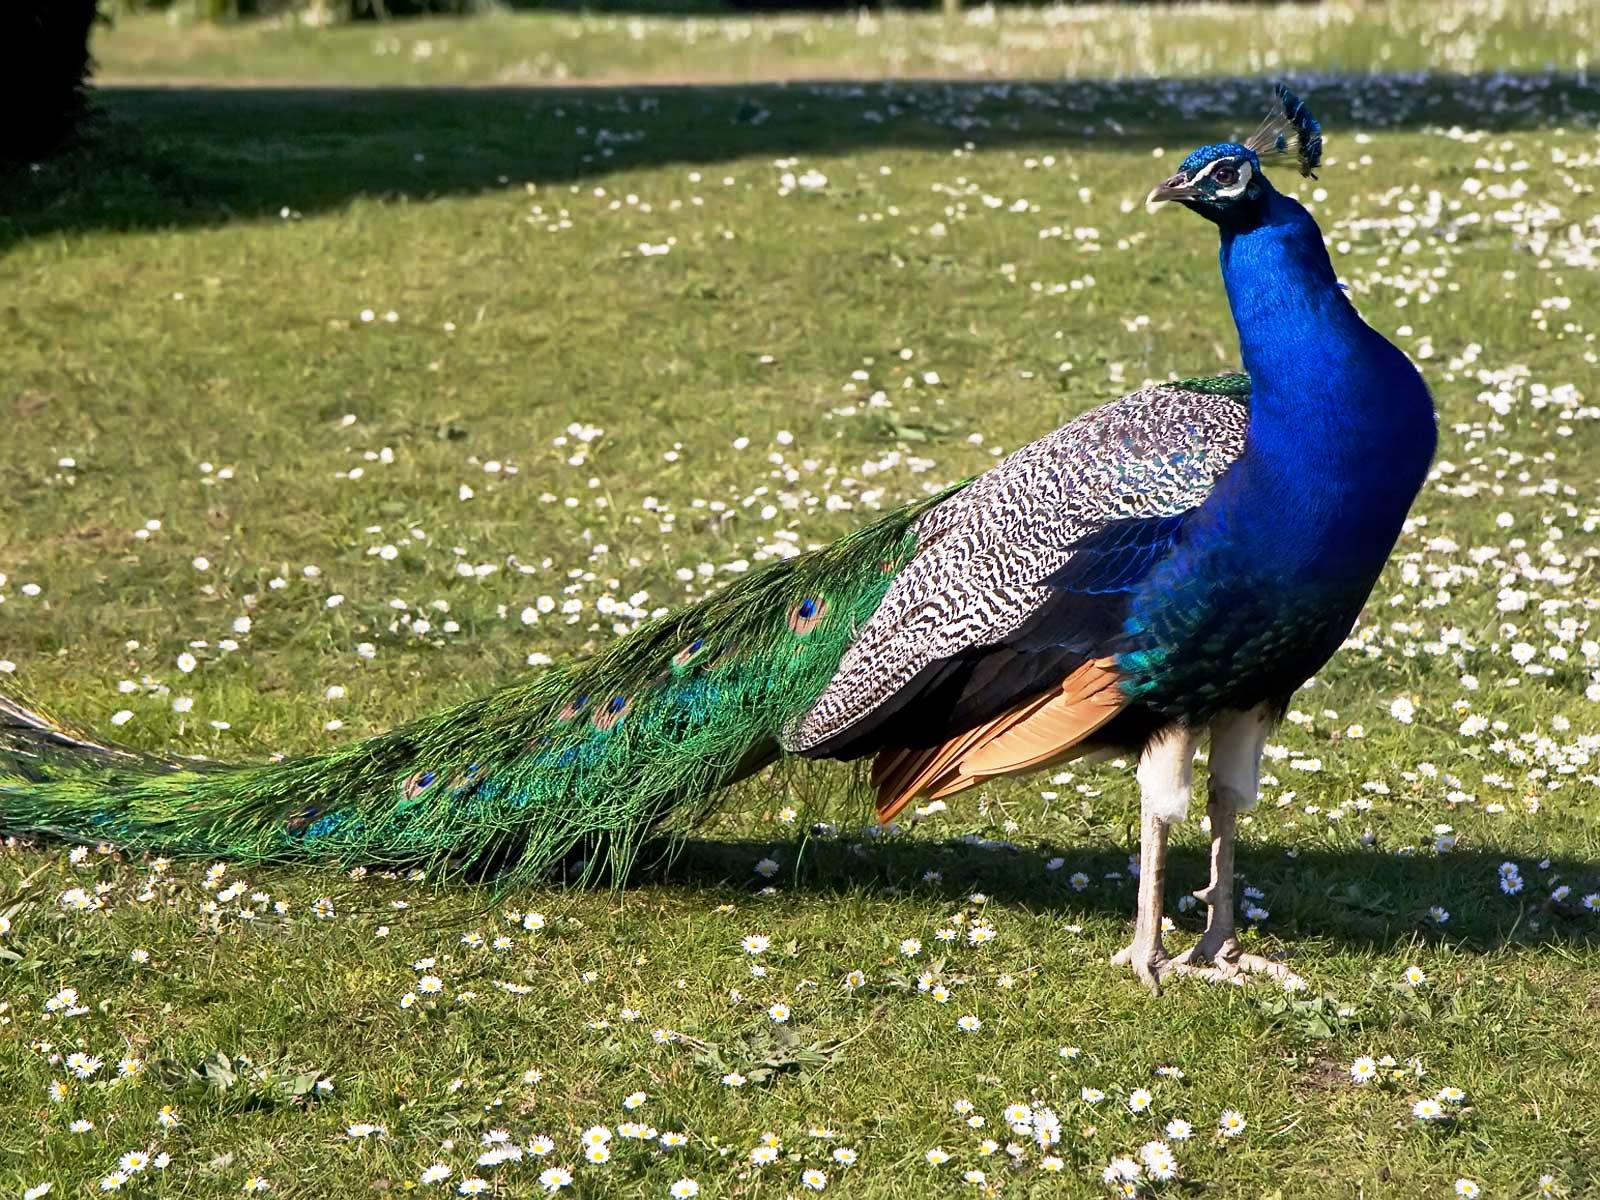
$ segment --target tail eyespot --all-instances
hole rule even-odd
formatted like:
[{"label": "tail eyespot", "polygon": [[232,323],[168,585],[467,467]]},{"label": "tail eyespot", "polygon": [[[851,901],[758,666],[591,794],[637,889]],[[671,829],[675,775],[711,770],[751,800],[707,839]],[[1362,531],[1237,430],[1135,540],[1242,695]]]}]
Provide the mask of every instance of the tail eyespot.
[{"label": "tail eyespot", "polygon": [[591,722],[597,730],[604,731],[610,730],[619,724],[631,708],[631,698],[621,695],[616,695],[606,704],[596,711]]},{"label": "tail eyespot", "polygon": [[449,785],[451,791],[460,791],[480,782],[479,776],[482,769],[482,764],[476,762],[471,764],[462,772],[452,778]]},{"label": "tail eyespot", "polygon": [[317,807],[310,807],[292,816],[286,823],[286,828],[289,833],[298,835],[304,832],[320,813],[321,809]]},{"label": "tail eyespot", "polygon": [[565,705],[556,716],[557,721],[565,722],[574,718],[587,704],[589,698],[587,694],[580,694]]},{"label": "tail eyespot", "polygon": [[415,773],[407,778],[404,783],[402,789],[405,798],[412,799],[432,785],[436,778],[436,773],[430,770],[426,770]]},{"label": "tail eyespot", "polygon": [[797,636],[805,636],[814,630],[822,621],[827,611],[827,604],[825,600],[817,597],[806,597],[797,603],[788,613],[788,625]]}]

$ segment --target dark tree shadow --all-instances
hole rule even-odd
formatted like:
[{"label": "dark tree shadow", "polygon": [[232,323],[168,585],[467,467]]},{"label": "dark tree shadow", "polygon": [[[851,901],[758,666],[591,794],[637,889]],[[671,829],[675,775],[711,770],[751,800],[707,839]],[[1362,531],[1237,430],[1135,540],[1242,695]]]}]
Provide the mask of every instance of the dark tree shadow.
[{"label": "dark tree shadow", "polygon": [[[360,197],[417,199],[573,182],[614,171],[676,163],[710,166],[737,157],[870,153],[900,147],[946,150],[965,145],[1076,151],[1131,143],[1176,149],[1248,129],[1264,106],[1265,80],[1145,78],[1117,81],[805,81],[759,85],[487,88],[111,87],[100,89],[97,125],[77,149],[61,158],[0,177],[0,249],[31,237],[91,231],[198,226],[335,210]],[[1600,81],[1569,73],[1457,75],[1295,76],[1330,130],[1448,126],[1501,130],[1594,124],[1600,117]]]},{"label": "dark tree shadow", "polygon": [[[1419,940],[1445,942],[1471,950],[1554,941],[1600,946],[1600,913],[1584,910],[1582,896],[1600,890],[1600,863],[1569,857],[1545,860],[1544,867],[1511,851],[1492,848],[1402,855],[1376,850],[1356,852],[1241,841],[1238,853],[1239,886],[1259,889],[1269,917],[1262,928],[1285,939],[1309,938],[1346,948],[1381,950]],[[879,896],[886,905],[906,896],[938,897],[957,907],[976,891],[993,903],[1058,914],[1066,920],[1099,914],[1131,920],[1136,886],[1127,847],[1074,845],[1035,850],[976,840],[939,841],[887,838],[864,843],[837,839],[775,842],[691,839],[673,853],[665,846],[630,881],[745,895],[773,885],[788,896]],[[1173,847],[1167,863],[1168,913],[1175,912],[1179,896],[1206,883],[1207,863],[1198,848]],[[1500,864],[1518,862],[1523,883],[1518,895],[1500,890]],[[1200,931],[1205,910],[1199,907],[1176,921],[1191,932]],[[781,865],[770,881],[754,872],[753,865],[769,856]],[[1435,905],[1450,914],[1442,925],[1429,912]],[[1561,901],[1550,898],[1561,883],[1571,890]]]}]

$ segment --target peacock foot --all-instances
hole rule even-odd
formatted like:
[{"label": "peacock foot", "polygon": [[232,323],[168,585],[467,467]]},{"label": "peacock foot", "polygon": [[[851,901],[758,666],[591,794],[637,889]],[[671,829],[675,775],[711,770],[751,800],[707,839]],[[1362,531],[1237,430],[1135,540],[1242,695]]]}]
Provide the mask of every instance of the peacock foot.
[{"label": "peacock foot", "polygon": [[1174,961],[1167,953],[1159,937],[1143,945],[1137,936],[1132,943],[1112,956],[1110,961],[1112,965],[1131,967],[1136,978],[1155,995],[1161,994],[1161,980],[1174,968]]},{"label": "peacock foot", "polygon": [[1260,955],[1244,953],[1235,938],[1229,937],[1211,947],[1204,936],[1201,941],[1170,961],[1169,970],[1173,973],[1194,976],[1212,981],[1242,985],[1247,975],[1263,975],[1274,979],[1287,991],[1299,991],[1306,987],[1305,981],[1280,962]]}]

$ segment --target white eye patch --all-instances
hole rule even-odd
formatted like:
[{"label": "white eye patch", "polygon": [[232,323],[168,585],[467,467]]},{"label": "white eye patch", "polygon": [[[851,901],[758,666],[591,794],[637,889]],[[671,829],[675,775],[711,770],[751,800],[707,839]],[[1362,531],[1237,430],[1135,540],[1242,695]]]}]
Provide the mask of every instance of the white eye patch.
[{"label": "white eye patch", "polygon": [[1191,184],[1198,184],[1209,177],[1213,171],[1224,164],[1237,167],[1238,177],[1234,183],[1225,187],[1219,185],[1213,194],[1214,198],[1232,199],[1242,195],[1253,178],[1253,168],[1249,162],[1230,159],[1218,159],[1208,165],[1191,180]]}]

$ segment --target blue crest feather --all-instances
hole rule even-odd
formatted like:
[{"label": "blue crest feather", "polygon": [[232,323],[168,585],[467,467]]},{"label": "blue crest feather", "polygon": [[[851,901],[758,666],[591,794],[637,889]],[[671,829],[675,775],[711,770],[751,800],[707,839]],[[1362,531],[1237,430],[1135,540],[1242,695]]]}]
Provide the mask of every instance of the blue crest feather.
[{"label": "blue crest feather", "polygon": [[1277,103],[1273,111],[1245,144],[1261,158],[1289,153],[1291,136],[1301,175],[1314,178],[1314,169],[1320,164],[1323,144],[1321,126],[1302,100],[1281,82],[1274,87]]}]

